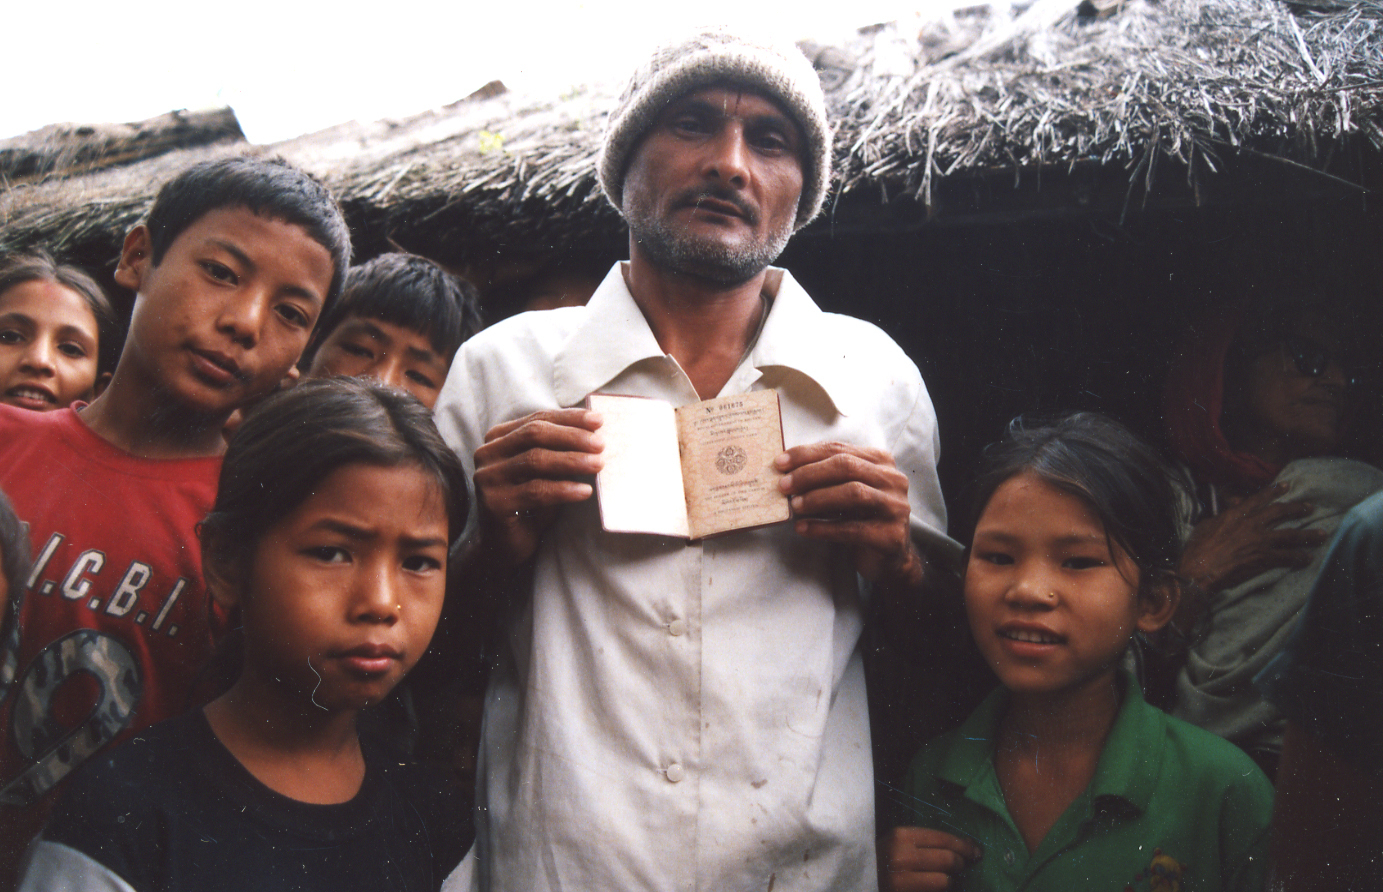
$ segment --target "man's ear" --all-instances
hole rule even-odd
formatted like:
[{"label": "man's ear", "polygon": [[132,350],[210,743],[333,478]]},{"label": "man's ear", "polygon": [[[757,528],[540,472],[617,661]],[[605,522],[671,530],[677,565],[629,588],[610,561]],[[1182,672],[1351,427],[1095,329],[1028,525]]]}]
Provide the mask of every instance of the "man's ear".
[{"label": "man's ear", "polygon": [[114,275],[115,282],[133,291],[138,291],[149,268],[152,264],[152,249],[150,236],[147,226],[139,225],[129,231],[124,240],[119,263]]},{"label": "man's ear", "polygon": [[93,387],[92,394],[93,399],[100,396],[104,391],[110,382],[113,376],[112,372],[103,372],[98,375]]},{"label": "man's ear", "polygon": [[201,546],[204,579],[212,599],[228,613],[242,602],[244,580],[243,575],[244,569],[232,560],[233,549],[227,548],[221,537],[207,531],[203,525],[198,526],[198,535]]},{"label": "man's ear", "polygon": [[1147,581],[1141,587],[1138,595],[1139,615],[1136,624],[1137,630],[1150,634],[1158,631],[1170,622],[1175,613],[1180,601],[1181,589],[1179,582],[1169,573]]}]

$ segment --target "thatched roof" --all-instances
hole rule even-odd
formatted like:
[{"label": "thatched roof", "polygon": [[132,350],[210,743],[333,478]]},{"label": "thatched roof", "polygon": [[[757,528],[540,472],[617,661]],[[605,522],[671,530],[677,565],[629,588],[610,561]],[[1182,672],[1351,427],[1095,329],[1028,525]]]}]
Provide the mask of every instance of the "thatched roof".
[{"label": "thatched roof", "polygon": [[[1121,169],[1136,188],[1146,188],[1173,163],[1195,182],[1211,174],[1237,154],[1257,153],[1325,172],[1342,141],[1361,136],[1383,149],[1383,4],[1378,0],[1280,2],[1276,0],[1083,0],[1037,0],[1012,18],[984,8],[962,11],[942,23],[888,25],[865,30],[847,47],[804,46],[817,62],[837,126],[837,201],[909,195],[927,204],[940,183],[961,178],[1091,166]],[[459,263],[504,252],[539,252],[609,243],[621,226],[595,187],[594,158],[614,85],[599,85],[539,99],[492,90],[452,106],[402,121],[350,124],[263,149],[214,147],[178,150],[132,164],[68,179],[10,185],[0,197],[0,247],[45,243],[59,250],[112,252],[123,229],[137,220],[159,182],[191,161],[224,151],[276,152],[322,176],[343,201],[361,249],[369,254],[389,241]]]}]

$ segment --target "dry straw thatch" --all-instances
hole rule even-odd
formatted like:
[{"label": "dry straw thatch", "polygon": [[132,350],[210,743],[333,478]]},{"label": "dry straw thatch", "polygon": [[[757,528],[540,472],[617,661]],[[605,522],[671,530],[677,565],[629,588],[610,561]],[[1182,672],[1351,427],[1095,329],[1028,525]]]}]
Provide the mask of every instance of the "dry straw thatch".
[{"label": "dry straw thatch", "polygon": [[[836,197],[909,194],[928,204],[942,179],[1090,165],[1126,167],[1132,188],[1150,188],[1162,162],[1172,161],[1196,183],[1240,152],[1264,154],[1329,174],[1333,151],[1359,134],[1383,149],[1383,4],[1380,0],[1160,0],[1038,0],[1012,14],[977,7],[938,23],[903,23],[866,29],[847,47],[807,46],[822,73],[838,134]],[[377,250],[388,241],[458,262],[503,252],[536,253],[608,243],[621,226],[596,189],[594,166],[601,128],[617,87],[604,84],[536,101],[492,90],[443,109],[403,121],[343,126],[264,149],[218,146],[183,150],[72,177],[8,184],[0,199],[0,248],[42,243],[73,253],[113,252],[122,231],[140,216],[157,183],[193,160],[229,150],[278,153],[323,177],[344,203],[362,249]]]},{"label": "dry straw thatch", "polygon": [[1295,164],[1318,165],[1342,137],[1361,132],[1383,149],[1383,5],[1374,0],[1285,4],[1271,0],[1134,0],[1099,13],[1091,4],[1078,11],[1066,0],[1038,0],[1012,21],[977,12],[909,40],[895,29],[881,29],[833,97],[844,155],[840,188],[847,193],[876,182],[905,190],[927,203],[937,178],[989,170],[1120,163],[1150,186],[1160,157],[1177,161],[1194,178],[1215,169],[1225,149],[1267,152]]}]

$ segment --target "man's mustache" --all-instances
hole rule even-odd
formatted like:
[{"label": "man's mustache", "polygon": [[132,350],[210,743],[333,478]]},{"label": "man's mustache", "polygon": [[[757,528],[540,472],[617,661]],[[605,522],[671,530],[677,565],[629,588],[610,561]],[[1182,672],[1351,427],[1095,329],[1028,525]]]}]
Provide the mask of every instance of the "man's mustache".
[{"label": "man's mustache", "polygon": [[710,188],[691,189],[678,198],[675,206],[684,206],[695,207],[700,206],[708,200],[729,205],[735,208],[736,213],[752,225],[758,224],[758,215],[756,209],[749,204],[743,197],[732,190]]}]

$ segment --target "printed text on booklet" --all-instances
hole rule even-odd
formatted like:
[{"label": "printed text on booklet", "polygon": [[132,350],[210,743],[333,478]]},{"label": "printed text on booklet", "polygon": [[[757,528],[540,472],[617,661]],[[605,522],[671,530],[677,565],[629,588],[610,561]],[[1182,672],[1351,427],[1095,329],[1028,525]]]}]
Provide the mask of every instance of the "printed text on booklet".
[{"label": "printed text on booklet", "polygon": [[657,399],[601,394],[588,396],[588,407],[603,414],[604,466],[595,479],[603,525],[607,531],[650,533],[693,539],[790,520],[789,503],[777,486],[781,475],[771,464],[784,448],[777,391],[767,390],[719,398],[677,408]]}]

